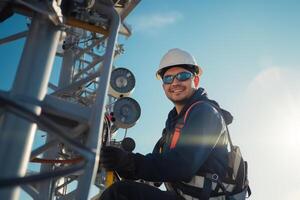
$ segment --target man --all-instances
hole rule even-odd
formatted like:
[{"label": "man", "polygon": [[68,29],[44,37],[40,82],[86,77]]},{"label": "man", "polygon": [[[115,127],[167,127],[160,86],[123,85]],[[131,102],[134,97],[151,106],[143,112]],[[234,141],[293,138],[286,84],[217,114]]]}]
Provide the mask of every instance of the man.
[{"label": "man", "polygon": [[[226,177],[227,172],[228,154],[228,140],[226,124],[232,122],[232,117],[229,112],[222,110],[215,101],[209,100],[204,89],[198,88],[202,70],[198,65],[193,57],[187,52],[176,48],[168,51],[161,60],[156,76],[162,80],[164,92],[169,100],[173,102],[175,107],[170,111],[162,137],[156,145],[152,153],[145,155],[137,153],[129,153],[115,147],[104,147],[101,151],[100,161],[102,166],[107,169],[116,171],[124,180],[115,183],[104,192],[100,199],[105,200],[154,200],[158,199],[167,200],[171,200],[184,199],[189,200],[198,199],[202,200],[213,199],[225,199],[226,190],[222,185],[218,184],[222,178]],[[168,191],[163,191],[148,184],[132,181],[139,179],[149,182],[164,182]]]}]

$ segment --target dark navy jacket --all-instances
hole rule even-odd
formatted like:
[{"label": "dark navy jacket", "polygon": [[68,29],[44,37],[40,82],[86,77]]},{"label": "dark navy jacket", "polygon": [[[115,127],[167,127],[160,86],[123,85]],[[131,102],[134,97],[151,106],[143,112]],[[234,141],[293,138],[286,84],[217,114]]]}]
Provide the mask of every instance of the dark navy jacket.
[{"label": "dark navy jacket", "polygon": [[[227,138],[225,121],[228,123],[232,121],[232,117],[229,112],[223,110],[226,116],[223,120],[218,104],[214,101],[208,99],[205,90],[201,88],[199,88],[178,115],[175,108],[170,111],[164,131],[165,137],[165,142],[163,146],[163,152],[159,152],[159,141],[157,144],[152,153],[146,155],[134,154],[135,166],[135,174],[136,178],[155,182],[169,182],[184,181],[188,182],[196,174],[208,172],[213,173],[217,173],[220,177],[224,177],[226,173],[226,168],[228,160],[227,157],[228,152],[227,147],[228,142]],[[185,113],[190,106],[197,101],[202,101],[191,109],[186,119],[184,126],[181,130],[181,133],[178,141],[175,147],[171,149],[170,145],[176,124],[183,118]]]}]

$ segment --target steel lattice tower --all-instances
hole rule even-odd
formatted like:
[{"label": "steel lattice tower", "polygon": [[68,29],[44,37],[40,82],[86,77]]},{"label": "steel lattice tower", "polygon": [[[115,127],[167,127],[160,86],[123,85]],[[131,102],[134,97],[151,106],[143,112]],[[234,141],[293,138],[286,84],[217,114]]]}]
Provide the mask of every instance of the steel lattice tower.
[{"label": "steel lattice tower", "polygon": [[[43,1],[33,0],[20,0],[10,1],[0,1],[0,20],[5,20],[14,13],[22,14],[30,19],[30,25],[28,30],[0,39],[0,45],[26,36],[26,41],[12,88],[9,92],[0,91],[0,103],[5,107],[0,117],[0,159],[6,161],[0,165],[0,199],[18,199],[20,186],[34,199],[87,199],[97,174],[102,135],[106,127],[105,114],[112,99],[107,95],[110,77],[113,66],[113,60],[124,52],[123,46],[117,43],[118,35],[131,36],[131,30],[124,20],[141,0],[62,0]],[[55,58],[61,58],[61,64],[58,84],[50,83],[50,78]],[[45,143],[33,151],[32,146],[36,131],[42,131],[47,133]],[[28,174],[27,168],[30,161],[41,163],[40,172]]]}]

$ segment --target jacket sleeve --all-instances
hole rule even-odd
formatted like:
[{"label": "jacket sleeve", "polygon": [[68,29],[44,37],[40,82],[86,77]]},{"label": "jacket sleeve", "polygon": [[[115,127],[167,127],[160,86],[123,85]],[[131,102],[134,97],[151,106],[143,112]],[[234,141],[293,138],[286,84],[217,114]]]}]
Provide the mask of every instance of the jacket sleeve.
[{"label": "jacket sleeve", "polygon": [[146,155],[134,154],[135,165],[136,165],[135,173],[138,178],[148,181],[161,181],[165,182],[178,181],[189,181],[196,173],[207,159],[210,153],[216,145],[224,127],[221,116],[214,107],[206,103],[201,103],[192,108],[188,115],[184,126],[181,130],[180,136],[176,146],[172,149],[161,154],[157,153],[151,153]]}]

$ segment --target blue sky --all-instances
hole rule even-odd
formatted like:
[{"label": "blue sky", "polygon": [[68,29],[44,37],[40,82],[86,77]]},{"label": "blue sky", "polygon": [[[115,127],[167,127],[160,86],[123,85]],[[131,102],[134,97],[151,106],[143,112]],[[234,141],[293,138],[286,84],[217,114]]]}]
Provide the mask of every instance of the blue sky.
[{"label": "blue sky", "polygon": [[[241,146],[243,155],[249,163],[249,178],[253,193],[252,199],[259,200],[271,199],[276,200],[295,200],[299,195],[300,181],[300,159],[297,153],[300,152],[300,128],[299,124],[300,116],[300,61],[299,57],[300,47],[300,2],[295,0],[201,0],[158,0],[154,1],[143,0],[126,20],[133,28],[133,35],[127,39],[120,37],[119,42],[124,43],[126,52],[115,61],[116,66],[129,68],[136,76],[137,85],[132,96],[139,102],[142,109],[142,114],[138,123],[132,128],[128,130],[128,135],[134,138],[137,144],[136,152],[149,153],[160,135],[168,112],[173,106],[164,95],[159,81],[155,79],[155,73],[161,57],[168,49],[176,47],[184,49],[193,54],[204,71],[200,84],[207,90],[209,97],[216,100],[226,109],[232,112],[235,118],[233,124],[229,126],[234,143]],[[24,40],[18,41],[0,46],[1,63],[0,68],[0,89],[8,90],[11,86],[21,53]],[[0,38],[26,29],[26,18],[15,16],[0,25]],[[58,76],[56,72],[60,66],[56,65],[51,80],[56,81]],[[121,136],[124,131],[118,131]]]}]

